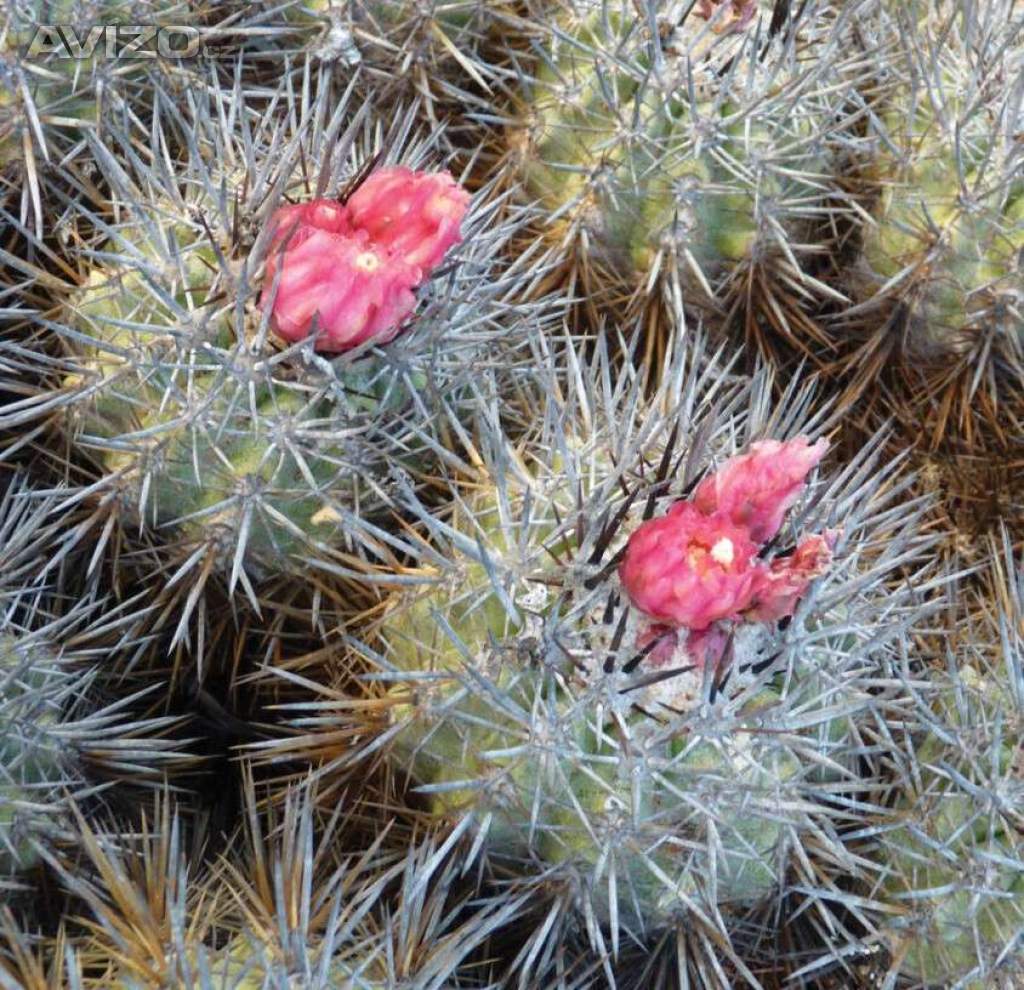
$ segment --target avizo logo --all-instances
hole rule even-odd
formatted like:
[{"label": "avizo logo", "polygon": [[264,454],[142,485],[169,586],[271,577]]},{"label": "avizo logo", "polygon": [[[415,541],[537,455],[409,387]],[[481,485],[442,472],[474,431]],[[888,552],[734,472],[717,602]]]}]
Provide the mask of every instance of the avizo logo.
[{"label": "avizo logo", "polygon": [[40,25],[27,48],[26,56],[55,56],[60,58],[87,59],[99,54],[111,59],[139,58],[187,58],[206,53],[201,32],[198,28],[185,26],[119,25],[97,25],[82,28],[80,33],[73,25]]}]

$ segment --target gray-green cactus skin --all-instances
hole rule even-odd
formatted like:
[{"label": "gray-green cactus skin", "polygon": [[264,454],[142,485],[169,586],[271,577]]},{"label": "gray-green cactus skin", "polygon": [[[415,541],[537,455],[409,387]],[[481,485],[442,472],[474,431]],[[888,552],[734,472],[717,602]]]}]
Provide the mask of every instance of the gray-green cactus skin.
[{"label": "gray-green cactus skin", "polygon": [[[463,225],[467,244],[452,251],[445,273],[419,288],[419,305],[407,329],[387,345],[331,356],[314,353],[311,341],[288,345],[274,334],[260,282],[271,210],[283,197],[308,198],[311,192],[301,177],[311,159],[336,178],[324,194],[340,195],[383,139],[411,165],[429,152],[430,142],[410,139],[411,117],[395,120],[383,138],[369,116],[342,102],[325,118],[330,94],[322,90],[282,155],[277,132],[259,132],[244,139],[224,126],[214,105],[199,103],[187,120],[171,109],[160,142],[186,144],[190,163],[183,176],[169,176],[137,160],[133,175],[111,168],[125,219],[116,227],[90,217],[107,236],[89,275],[71,295],[61,319],[48,324],[68,350],[69,371],[62,379],[62,423],[75,445],[100,464],[107,495],[122,500],[136,517],[182,547],[194,564],[205,555],[231,575],[231,586],[271,574],[301,571],[312,556],[350,574],[357,559],[374,566],[390,554],[387,534],[375,524],[390,514],[395,488],[409,483],[437,442],[430,434],[433,408],[460,401],[476,363],[499,362],[510,368],[523,359],[527,331],[558,317],[558,306],[514,309],[501,301],[520,275],[499,267],[500,250],[518,221],[489,225],[488,189]],[[345,122],[356,119],[343,142],[334,141]],[[226,141],[232,154],[213,154]]]},{"label": "gray-green cactus skin", "polygon": [[[49,182],[59,180],[62,166],[71,161],[86,167],[81,152],[83,137],[103,131],[107,122],[130,107],[129,115],[141,109],[140,95],[152,86],[148,74],[154,65],[164,66],[168,59],[122,58],[109,49],[105,27],[147,25],[190,25],[189,9],[184,0],[11,0],[0,15],[0,203],[17,213],[38,239],[51,232],[53,203],[43,206]],[[9,203],[20,196],[21,204]]]},{"label": "gray-green cactus skin", "polygon": [[65,756],[52,729],[60,717],[61,676],[54,668],[52,658],[40,645],[9,634],[0,634],[0,878],[8,878],[35,861],[35,853],[19,819],[47,807],[66,776]]},{"label": "gray-green cactus skin", "polygon": [[[177,224],[165,242],[132,243],[132,261],[120,267],[96,268],[69,306],[69,322],[93,341],[84,348],[81,369],[64,379],[67,389],[95,389],[94,394],[74,409],[79,444],[97,449],[105,470],[137,491],[146,521],[155,526],[176,524],[193,539],[223,531],[227,539],[246,527],[246,545],[257,559],[283,559],[312,541],[330,538],[341,518],[328,502],[333,496],[352,504],[369,466],[346,462],[344,446],[328,437],[336,405],[304,389],[267,379],[238,383],[245,370],[245,355],[231,354],[236,340],[230,315],[209,313],[208,289],[218,270],[216,253],[200,231]],[[380,362],[369,357],[338,374],[339,384],[350,389],[348,429],[368,431],[404,388],[401,382],[389,384]],[[185,374],[179,364],[178,346],[183,334],[196,355]],[[253,500],[261,501],[265,511],[244,511]]]}]

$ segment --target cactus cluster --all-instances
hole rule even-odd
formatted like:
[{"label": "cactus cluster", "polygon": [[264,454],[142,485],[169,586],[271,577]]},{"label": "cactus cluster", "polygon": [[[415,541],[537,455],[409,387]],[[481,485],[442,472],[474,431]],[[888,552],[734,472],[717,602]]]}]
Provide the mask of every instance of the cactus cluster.
[{"label": "cactus cluster", "polygon": [[[1024,705],[1024,314],[1024,6],[1017,0],[501,0],[208,1],[204,0],[13,0],[0,33],[0,990],[565,990],[1015,987],[1024,975],[1024,849],[1021,844]],[[78,39],[111,24],[190,28],[203,43],[186,57],[124,58],[101,45],[81,59],[31,43],[47,25],[73,25]]]}]

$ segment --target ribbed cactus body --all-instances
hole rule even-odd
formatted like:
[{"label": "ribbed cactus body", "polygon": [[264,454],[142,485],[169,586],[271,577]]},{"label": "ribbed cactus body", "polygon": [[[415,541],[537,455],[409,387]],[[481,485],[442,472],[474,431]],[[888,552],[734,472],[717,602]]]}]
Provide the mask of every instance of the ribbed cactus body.
[{"label": "ribbed cactus body", "polygon": [[881,890],[884,901],[900,911],[886,926],[896,969],[906,976],[926,983],[980,988],[992,985],[1000,962],[1011,963],[1005,952],[1024,935],[1024,846],[1019,833],[1024,807],[1024,788],[1020,782],[1022,713],[996,675],[981,675],[965,665],[939,696],[934,717],[937,729],[917,748],[920,782],[900,797],[894,809],[897,824],[883,833]]},{"label": "ribbed cactus body", "polygon": [[[373,491],[373,476],[388,481],[388,463],[415,465],[414,453],[405,458],[397,448],[407,431],[401,423],[412,407],[412,396],[429,381],[426,362],[399,370],[386,358],[371,356],[336,361],[329,389],[318,376],[309,380],[267,373],[269,366],[236,344],[236,329],[230,315],[206,307],[204,290],[217,272],[213,250],[199,249],[163,277],[130,272],[94,274],[71,309],[70,325],[90,338],[78,368],[64,382],[82,398],[71,407],[71,423],[78,443],[98,457],[115,483],[129,491],[142,517],[153,524],[180,524],[185,534],[203,541],[223,530],[229,546],[243,529],[253,558],[273,567],[282,565],[291,553],[337,530],[339,507],[354,506]],[[389,456],[383,439],[392,420],[399,428],[391,435],[396,448]],[[385,452],[376,454],[375,440]]]},{"label": "ribbed cactus body", "polygon": [[[641,107],[635,124],[640,134],[630,136],[614,109],[600,103],[602,96],[595,80],[590,85],[596,90],[590,102],[579,108],[559,95],[543,99],[547,106],[538,111],[534,154],[524,165],[525,186],[552,215],[579,216],[596,252],[609,264],[636,274],[649,270],[660,249],[676,245],[691,252],[702,269],[717,275],[723,264],[743,259],[756,233],[752,189],[732,191],[729,173],[710,153],[691,156],[682,150],[685,138],[673,130],[674,117],[686,112],[683,107]],[[741,138],[728,141],[721,151],[725,156],[744,158]],[[631,99],[628,85],[619,97],[627,108]]]},{"label": "ribbed cactus body", "polygon": [[59,686],[52,668],[52,660],[34,644],[24,647],[16,636],[0,633],[0,878],[5,878],[32,861],[34,854],[25,834],[18,828],[19,816],[45,806],[64,776],[63,758],[60,747],[51,733],[59,715],[56,700],[59,696]]},{"label": "ribbed cactus body", "polygon": [[[308,537],[328,536],[337,520],[316,492],[336,489],[341,450],[326,440],[305,438],[331,420],[331,404],[267,380],[238,388],[237,370],[229,364],[234,335],[230,316],[207,308],[208,289],[219,269],[215,251],[200,233],[179,225],[165,244],[134,244],[144,260],[127,268],[95,269],[70,306],[72,320],[94,343],[85,345],[83,367],[65,380],[66,388],[98,388],[74,411],[80,443],[97,452],[106,470],[122,479],[138,498],[143,517],[155,524],[181,523],[184,532],[199,539],[223,530],[228,540],[244,526],[253,554],[264,559],[285,558]],[[360,382],[357,368],[353,385],[373,413],[372,382]],[[349,501],[359,474],[345,473],[341,484]],[[182,337],[194,356],[183,357]]]},{"label": "ribbed cactus body", "polygon": [[[793,81],[789,70],[746,63],[752,47],[739,35],[719,34],[693,11],[682,25],[671,19],[670,5],[655,6],[660,35],[652,40],[647,23],[626,5],[577,2],[567,4],[540,58],[524,104],[524,129],[513,132],[525,193],[539,200],[552,225],[552,237],[562,245],[575,238],[579,255],[634,288],[671,271],[702,298],[745,260],[757,259],[787,224],[785,201],[800,201],[806,217],[815,207],[814,173],[825,167],[812,142],[812,99],[797,107],[783,108],[785,83]],[[730,58],[748,67],[729,73]],[[747,71],[742,87],[736,79]]]},{"label": "ribbed cactus body", "polygon": [[[146,168],[118,185],[126,215],[95,256],[94,268],[51,327],[62,337],[68,356],[62,426],[102,469],[107,493],[116,494],[142,522],[159,527],[191,558],[205,545],[238,581],[245,568],[257,575],[294,571],[337,547],[367,557],[364,522],[388,514],[391,496],[431,455],[431,408],[439,402],[465,402],[475,360],[487,362],[500,352],[507,367],[515,366],[527,328],[558,315],[558,309],[516,312],[499,301],[508,288],[498,274],[499,247],[511,229],[494,225],[445,259],[445,270],[416,285],[416,306],[394,339],[329,356],[314,352],[313,341],[278,338],[261,263],[271,249],[266,200],[274,183],[284,187],[301,154],[293,143],[288,165],[259,142],[278,139],[260,132],[228,156],[207,158],[194,137],[188,177],[180,184]],[[192,124],[207,138],[219,124],[202,107]],[[322,129],[309,124],[319,154],[335,154]],[[292,307],[304,302],[293,279],[288,288]],[[264,253],[257,259],[250,251],[262,232]],[[309,198],[296,179],[295,199]],[[304,291],[315,299],[320,282]]]},{"label": "ribbed cactus body", "polygon": [[[571,667],[557,652],[564,647],[576,655],[583,641],[591,640],[591,664],[610,643],[615,625],[590,624],[594,618],[540,583],[530,590],[527,561],[520,560],[509,573],[502,564],[516,560],[515,535],[501,527],[497,498],[473,497],[462,537],[481,541],[507,599],[492,586],[487,566],[467,557],[444,587],[400,605],[381,628],[390,649],[387,656],[417,678],[391,690],[393,723],[402,726],[393,743],[396,769],[421,784],[436,820],[454,825],[466,814],[489,820],[488,837],[494,850],[525,860],[538,854],[545,862],[592,877],[591,897],[606,922],[613,912],[641,927],[671,918],[684,898],[696,896],[708,866],[701,850],[710,839],[702,812],[681,813],[678,796],[692,792],[728,803],[729,790],[745,792],[751,819],[737,817],[724,828],[716,864],[717,893],[722,905],[748,905],[769,894],[777,883],[783,826],[758,817],[760,795],[771,794],[800,770],[792,755],[779,751],[764,753],[739,727],[780,700],[768,689],[744,704],[734,731],[690,742],[684,735],[646,733],[642,758],[625,758],[610,722],[594,721],[603,687],[575,683]],[[700,682],[684,675],[671,681],[666,702],[693,705],[683,681],[696,696]],[[556,529],[550,516],[531,532],[526,548],[537,551]],[[614,872],[622,900],[612,905],[606,881]],[[644,702],[657,711],[656,690],[650,690]],[[507,600],[521,608],[518,620],[509,615]],[[636,636],[637,624],[630,620],[627,642]],[[690,867],[680,874],[681,858]]]},{"label": "ribbed cactus body", "polygon": [[[1023,273],[1021,266],[1024,247],[1024,180],[1019,179],[1019,155],[972,127],[961,134],[962,145],[957,148],[957,138],[933,112],[920,108],[910,112],[917,117],[912,133],[907,133],[906,121],[893,112],[885,118],[889,135],[901,148],[906,158],[888,158],[888,168],[880,170],[881,194],[873,223],[865,227],[863,255],[881,285],[899,284],[893,290],[912,315],[915,340],[924,342],[920,349],[927,354],[930,344],[949,354],[973,349],[986,326],[998,331],[1012,347],[1020,348],[1022,324],[1016,305]],[[986,116],[973,121],[986,129],[994,126]],[[950,95],[956,82],[949,78]]]},{"label": "ribbed cactus body", "polygon": [[980,814],[971,796],[942,793],[919,800],[909,810],[916,823],[912,831],[895,843],[886,863],[893,872],[884,890],[888,903],[907,912],[890,930],[901,972],[930,984],[948,985],[959,980],[959,985],[980,988],[989,985],[985,979],[986,966],[1024,930],[1024,878],[1019,837],[1010,827],[993,825],[988,815]]},{"label": "ribbed cactus body", "polygon": [[895,82],[881,92],[873,159],[868,170],[877,195],[871,219],[862,225],[864,260],[869,277],[860,290],[899,308],[909,316],[908,349],[911,355],[938,363],[961,356],[995,354],[998,358],[1021,357],[1024,329],[1020,308],[1020,286],[1024,277],[1024,189],[1019,142],[1022,92],[1020,84],[1019,55],[1012,44],[1013,12],[1002,2],[983,12],[966,13],[953,3],[892,12],[900,35],[890,59],[898,69]]},{"label": "ribbed cactus body", "polygon": [[29,155],[44,156],[44,150],[38,146],[32,115],[28,108],[30,100],[44,139],[54,137],[71,127],[71,133],[96,121],[97,107],[94,96],[82,87],[73,85],[74,66],[80,64],[66,59],[60,61],[61,66],[70,71],[67,79],[52,79],[48,74],[54,70],[48,68],[46,75],[34,75],[26,71],[12,47],[9,36],[7,51],[0,50],[0,169],[24,163]]}]

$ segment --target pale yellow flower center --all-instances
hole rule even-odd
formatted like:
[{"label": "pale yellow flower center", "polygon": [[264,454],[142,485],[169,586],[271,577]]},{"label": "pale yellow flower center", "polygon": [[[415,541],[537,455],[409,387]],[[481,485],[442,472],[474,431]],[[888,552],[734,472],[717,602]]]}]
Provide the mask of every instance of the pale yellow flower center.
[{"label": "pale yellow flower center", "polygon": [[730,539],[723,537],[714,544],[711,550],[711,557],[718,563],[726,567],[734,561],[734,545]]},{"label": "pale yellow flower center", "polygon": [[355,265],[360,269],[367,272],[374,272],[380,265],[380,260],[376,253],[369,251],[358,255],[355,260]]}]

